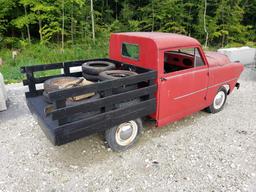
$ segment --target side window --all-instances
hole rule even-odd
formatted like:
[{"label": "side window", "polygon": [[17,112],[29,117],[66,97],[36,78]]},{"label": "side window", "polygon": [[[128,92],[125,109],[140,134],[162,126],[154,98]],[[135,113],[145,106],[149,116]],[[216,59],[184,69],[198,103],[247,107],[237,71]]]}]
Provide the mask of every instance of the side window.
[{"label": "side window", "polygon": [[138,60],[139,58],[139,46],[136,44],[122,43],[122,56],[125,57],[135,60]]},{"label": "side window", "polygon": [[205,66],[203,65],[205,65],[203,60],[197,47],[195,50],[195,67]]},{"label": "side window", "polygon": [[184,48],[186,49],[181,49],[166,51],[164,54],[164,71],[165,73],[169,73],[177,71],[184,70],[205,65],[198,49],[199,48]]}]

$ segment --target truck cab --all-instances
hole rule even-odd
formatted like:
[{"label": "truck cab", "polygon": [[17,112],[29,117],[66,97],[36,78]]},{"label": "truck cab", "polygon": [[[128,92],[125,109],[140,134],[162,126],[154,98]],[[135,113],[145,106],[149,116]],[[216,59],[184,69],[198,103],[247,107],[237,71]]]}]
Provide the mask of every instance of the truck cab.
[{"label": "truck cab", "polygon": [[[225,89],[226,94],[230,94],[235,86],[240,86],[237,82],[240,75],[243,70],[243,65],[239,63],[232,63],[225,55],[215,52],[204,52],[199,42],[195,38],[177,34],[153,32],[131,32],[127,33],[121,33],[111,34],[110,43],[109,55],[111,59],[126,63],[151,69],[157,71],[157,77],[156,82],[158,89],[156,94],[157,102],[157,111],[150,116],[155,119],[158,127],[163,126],[171,122],[176,121],[184,117],[193,113],[209,107],[215,102],[224,104],[226,100],[225,96],[221,95],[216,98],[217,94],[220,89]],[[217,110],[211,112],[218,112]]]}]

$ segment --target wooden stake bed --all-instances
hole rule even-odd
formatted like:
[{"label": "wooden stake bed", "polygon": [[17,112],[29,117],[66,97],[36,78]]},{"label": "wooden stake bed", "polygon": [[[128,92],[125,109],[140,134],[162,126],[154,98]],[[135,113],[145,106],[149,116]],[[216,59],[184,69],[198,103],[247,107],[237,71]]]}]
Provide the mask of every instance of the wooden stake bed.
[{"label": "wooden stake bed", "polygon": [[[155,93],[157,89],[157,85],[155,84],[156,72],[151,70],[131,65],[108,59],[96,59],[94,60],[108,61],[114,63],[118,69],[128,70],[132,70],[138,73],[138,75],[127,77],[120,79],[104,81],[90,85],[72,88],[51,92],[49,94],[49,98],[53,103],[54,108],[50,115],[46,116],[44,111],[48,104],[42,94],[44,90],[37,90],[36,85],[44,82],[45,80],[56,77],[67,76],[81,77],[83,72],[70,73],[70,68],[73,67],[80,66],[84,63],[92,60],[77,61],[60,63],[45,65],[27,66],[21,68],[21,72],[26,74],[26,78],[23,82],[24,85],[29,87],[29,92],[26,92],[26,96],[27,104],[31,112],[37,117],[39,124],[47,136],[54,145],[60,145],[97,132],[102,132],[109,128],[124,122],[134,119],[152,114],[156,112],[156,102]],[[100,93],[101,97],[92,101],[72,106],[66,106],[66,98],[73,97],[92,92]],[[64,69],[64,74],[52,76],[35,78],[34,72],[52,70],[55,69]],[[113,89],[114,89],[133,84],[138,84],[138,89],[133,90],[117,94],[113,94]],[[121,104],[129,101],[129,105],[123,105]]]}]

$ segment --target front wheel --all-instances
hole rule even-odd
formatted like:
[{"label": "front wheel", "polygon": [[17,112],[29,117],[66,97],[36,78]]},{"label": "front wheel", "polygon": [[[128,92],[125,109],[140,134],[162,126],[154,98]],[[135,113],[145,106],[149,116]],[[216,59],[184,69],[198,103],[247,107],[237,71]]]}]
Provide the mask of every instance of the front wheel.
[{"label": "front wheel", "polygon": [[119,151],[124,151],[133,146],[137,140],[139,136],[143,126],[142,127],[142,122],[140,118],[126,122],[123,123],[117,126],[111,128],[105,131],[105,138],[110,148],[114,151],[121,152]]},{"label": "front wheel", "polygon": [[223,108],[225,104],[227,97],[227,90],[223,87],[221,87],[218,91],[213,100],[213,103],[207,108],[206,109],[207,112],[211,113],[215,113],[220,112]]}]

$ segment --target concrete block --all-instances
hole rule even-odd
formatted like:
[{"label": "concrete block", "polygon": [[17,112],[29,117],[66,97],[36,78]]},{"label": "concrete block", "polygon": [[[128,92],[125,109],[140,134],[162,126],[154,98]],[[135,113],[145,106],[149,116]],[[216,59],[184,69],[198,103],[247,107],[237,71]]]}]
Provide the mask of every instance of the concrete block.
[{"label": "concrete block", "polygon": [[7,93],[5,88],[4,79],[1,73],[0,74],[0,111],[8,110],[7,109],[7,103],[6,105],[7,99]]},{"label": "concrete block", "polygon": [[227,48],[219,49],[218,52],[222,53],[228,56],[231,61],[234,62],[238,61],[245,65],[248,64],[254,64],[256,60],[256,50],[255,48],[245,47],[242,47],[238,48]]}]

